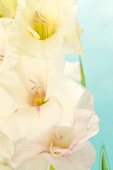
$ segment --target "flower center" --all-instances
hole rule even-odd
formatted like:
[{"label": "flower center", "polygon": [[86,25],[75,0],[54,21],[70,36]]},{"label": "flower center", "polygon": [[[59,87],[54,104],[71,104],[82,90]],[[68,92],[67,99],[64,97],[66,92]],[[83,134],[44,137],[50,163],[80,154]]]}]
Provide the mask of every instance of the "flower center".
[{"label": "flower center", "polygon": [[75,132],[72,127],[61,127],[63,128],[59,127],[61,128],[58,127],[57,129],[53,130],[53,133],[52,131],[51,136],[49,140],[51,140],[48,142],[50,142],[48,146],[49,146],[49,149],[52,155],[53,154],[55,156],[57,156],[61,154],[65,154],[69,148],[71,144],[74,139],[75,135]]},{"label": "flower center", "polygon": [[54,135],[52,143],[53,145],[53,147],[59,147],[63,149],[65,148],[65,149],[69,146],[65,145],[64,140],[64,136],[62,135],[56,136],[58,135]]},{"label": "flower center", "polygon": [[34,93],[33,97],[32,98],[32,106],[39,106],[45,103],[46,101],[46,94],[44,90],[40,88],[38,88]]},{"label": "flower center", "polygon": [[[40,40],[44,40],[47,39],[53,35],[56,31],[56,27],[54,23],[46,19],[46,17],[42,16],[43,15],[39,12],[35,12],[34,17],[33,15],[33,19],[31,25],[33,29],[37,34],[38,32],[39,38]],[[35,35],[36,34],[32,35],[35,36]]]},{"label": "flower center", "polygon": [[44,84],[39,81],[39,84],[38,84],[32,80],[30,78],[29,80],[31,84],[32,82],[31,86],[31,90],[32,94],[31,97],[30,102],[32,106],[39,106],[47,102],[46,95],[46,91],[43,85]]}]

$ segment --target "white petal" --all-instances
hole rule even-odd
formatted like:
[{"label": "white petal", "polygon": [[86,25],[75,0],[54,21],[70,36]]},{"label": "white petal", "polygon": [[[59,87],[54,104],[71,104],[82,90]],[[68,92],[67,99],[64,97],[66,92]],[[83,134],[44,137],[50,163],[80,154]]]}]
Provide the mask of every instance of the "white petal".
[{"label": "white petal", "polygon": [[78,62],[67,62],[66,61],[65,66],[64,74],[70,78],[71,78],[76,81],[79,81],[80,83],[81,79],[81,75],[80,68],[80,63]]},{"label": "white petal", "polygon": [[53,126],[59,123],[61,116],[61,109],[59,105],[59,104],[55,98],[54,98],[52,99],[51,99],[46,103],[40,107],[40,110],[39,110],[35,107],[29,107],[25,109],[21,109],[16,112],[5,122],[1,128],[3,132],[7,134],[12,140],[16,140],[20,138],[25,137],[31,139],[33,138],[52,127]]},{"label": "white petal", "polygon": [[0,132],[0,155],[4,156],[3,157],[8,159],[11,158],[12,154],[13,156],[14,150],[13,145],[7,136]]},{"label": "white petal", "polygon": [[62,78],[59,82],[58,81],[52,90],[54,91],[51,91],[52,95],[56,96],[59,101],[60,104],[62,108],[63,114],[63,118],[62,125],[69,125],[73,123],[74,113],[76,109],[78,106],[79,101],[81,97],[85,92],[85,89],[83,88],[78,84],[72,80],[71,79],[63,78]]},{"label": "white petal", "polygon": [[25,162],[18,168],[16,169],[19,170],[49,170],[49,166],[50,166],[48,161],[42,157],[40,155],[39,157],[35,157],[30,160],[29,160]]}]

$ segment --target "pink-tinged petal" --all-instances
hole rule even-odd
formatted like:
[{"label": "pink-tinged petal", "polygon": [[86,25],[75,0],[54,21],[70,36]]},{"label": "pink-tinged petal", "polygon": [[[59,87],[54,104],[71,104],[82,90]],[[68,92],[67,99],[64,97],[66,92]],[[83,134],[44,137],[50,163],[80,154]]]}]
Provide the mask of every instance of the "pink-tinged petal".
[{"label": "pink-tinged petal", "polygon": [[44,132],[53,126],[58,124],[61,118],[61,109],[59,104],[56,98],[52,98],[45,103],[45,104],[40,107],[40,110],[37,110],[37,108],[32,106],[27,108],[18,110],[16,113],[12,114],[12,116],[5,122],[1,128],[3,132],[9,136],[12,140],[16,140],[21,138],[24,137],[31,139],[39,135],[43,132]]},{"label": "pink-tinged petal", "polygon": [[95,156],[95,151],[93,147],[90,143],[85,143],[80,146],[79,147],[77,151],[72,154],[65,155],[57,157],[50,156],[49,154],[46,154],[46,158],[48,159],[55,169],[60,170],[64,170],[62,169],[69,170],[90,170],[93,164],[94,164]]},{"label": "pink-tinged petal", "polygon": [[17,167],[19,166],[26,161],[30,159],[33,159],[31,158],[36,156],[36,155],[41,153],[44,149],[45,148],[41,148],[41,146],[38,140],[37,142],[37,139],[33,140],[29,140],[23,139],[19,141],[18,141],[15,146],[15,152],[11,159],[11,163],[13,167]]},{"label": "pink-tinged petal", "polygon": [[0,155],[7,159],[10,159],[14,152],[13,144],[11,142],[8,137],[4,134],[0,132]]},{"label": "pink-tinged petal", "polygon": [[62,169],[67,170],[75,170],[75,168],[71,161],[65,156],[58,156],[60,157],[56,156],[58,157],[52,156],[49,154],[45,154],[46,159],[48,159],[48,160],[53,167],[57,170],[64,170]]},{"label": "pink-tinged petal", "polygon": [[95,112],[87,110],[82,110],[83,109],[79,110],[76,110],[74,122],[74,125],[73,123],[75,133],[73,142],[71,143],[70,148],[72,147],[77,148],[79,144],[80,145],[83,142],[87,140],[93,136],[96,135],[99,129],[98,125],[99,121],[98,117]]},{"label": "pink-tinged petal", "polygon": [[90,170],[94,163],[95,159],[95,150],[92,144],[88,142],[87,142],[83,144],[82,144],[77,151],[72,154],[73,155],[68,156],[69,159],[73,161],[71,162],[74,162],[76,168],[74,169],[79,170]]},{"label": "pink-tinged petal", "polygon": [[33,157],[33,158],[25,162],[19,167],[18,166],[18,170],[49,170],[50,165],[48,161],[42,157],[40,156],[36,156],[38,157]]}]

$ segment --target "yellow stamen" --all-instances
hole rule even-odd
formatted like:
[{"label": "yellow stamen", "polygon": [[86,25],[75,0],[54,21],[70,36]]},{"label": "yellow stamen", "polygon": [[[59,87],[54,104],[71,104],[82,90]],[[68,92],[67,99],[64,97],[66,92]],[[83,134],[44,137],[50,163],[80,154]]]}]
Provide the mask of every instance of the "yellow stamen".
[{"label": "yellow stamen", "polygon": [[31,25],[34,30],[39,34],[40,38],[40,40],[44,40],[50,37],[54,34],[56,30],[55,31],[55,26],[53,22],[51,22],[41,15],[42,14],[38,11],[39,12],[35,12],[35,16],[34,14],[33,19]]},{"label": "yellow stamen", "polygon": [[32,105],[35,106],[39,106],[45,103],[46,101],[46,95],[44,90],[40,88],[36,91],[35,92],[32,99]]}]

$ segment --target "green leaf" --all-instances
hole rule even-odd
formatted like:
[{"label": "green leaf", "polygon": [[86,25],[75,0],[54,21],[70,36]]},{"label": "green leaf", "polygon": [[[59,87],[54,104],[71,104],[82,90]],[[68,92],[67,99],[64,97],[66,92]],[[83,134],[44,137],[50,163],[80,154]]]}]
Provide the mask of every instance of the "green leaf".
[{"label": "green leaf", "polygon": [[55,170],[55,169],[51,164],[50,169],[51,170]]},{"label": "green leaf", "polygon": [[110,170],[110,169],[109,165],[106,151],[105,146],[102,146],[101,150],[100,161],[100,170]]},{"label": "green leaf", "polygon": [[81,77],[81,83],[85,88],[86,86],[85,79],[84,68],[83,68],[81,56],[79,56],[80,67]]}]

